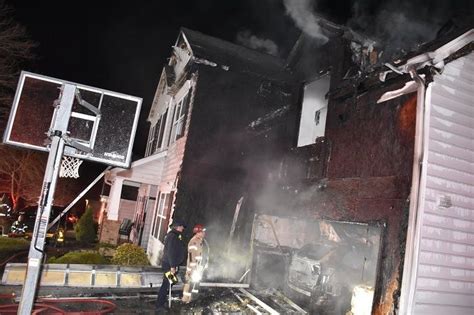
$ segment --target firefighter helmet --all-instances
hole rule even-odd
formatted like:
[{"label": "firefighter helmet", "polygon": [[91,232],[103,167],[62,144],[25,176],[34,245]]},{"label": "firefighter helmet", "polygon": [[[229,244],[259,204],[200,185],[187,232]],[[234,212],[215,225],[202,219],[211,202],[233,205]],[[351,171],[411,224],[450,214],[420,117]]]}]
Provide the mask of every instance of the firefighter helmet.
[{"label": "firefighter helmet", "polygon": [[197,233],[206,231],[206,228],[201,224],[196,224],[193,229],[193,234],[196,234]]}]

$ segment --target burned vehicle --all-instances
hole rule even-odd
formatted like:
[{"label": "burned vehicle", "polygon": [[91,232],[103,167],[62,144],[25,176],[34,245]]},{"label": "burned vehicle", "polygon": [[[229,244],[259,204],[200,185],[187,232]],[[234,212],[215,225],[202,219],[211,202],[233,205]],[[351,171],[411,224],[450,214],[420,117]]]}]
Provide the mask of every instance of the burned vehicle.
[{"label": "burned vehicle", "polygon": [[380,247],[381,227],[364,224],[321,220],[317,221],[311,221],[263,215],[255,217],[253,243],[254,257],[253,284],[261,288],[270,287],[279,289],[309,311],[324,314],[344,314],[355,309],[365,308],[365,313],[370,314],[375,284]]},{"label": "burned vehicle", "polygon": [[299,250],[294,252],[291,256],[288,268],[288,278],[286,279],[288,288],[294,291],[310,297],[317,295],[322,298],[327,295],[337,296],[340,290],[335,280],[335,268],[328,263],[328,259],[333,256],[337,248],[336,246],[329,244],[308,244]]}]

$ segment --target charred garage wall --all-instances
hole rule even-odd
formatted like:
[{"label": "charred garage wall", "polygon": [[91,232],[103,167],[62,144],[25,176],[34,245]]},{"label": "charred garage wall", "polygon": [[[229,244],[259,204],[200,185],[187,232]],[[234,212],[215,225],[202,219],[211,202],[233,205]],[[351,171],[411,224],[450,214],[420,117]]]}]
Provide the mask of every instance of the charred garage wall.
[{"label": "charred garage wall", "polygon": [[414,147],[416,95],[412,94],[382,103],[376,102],[384,92],[401,88],[406,77],[384,83],[360,75],[346,79],[348,73],[359,66],[354,60],[349,42],[337,39],[318,49],[303,38],[299,45],[301,51],[293,51],[296,60],[292,60],[296,76],[302,85],[309,82],[320,74],[329,71],[331,75],[331,87],[328,96],[328,109],[325,136],[316,140],[315,144],[299,148],[289,147],[283,158],[284,175],[277,180],[266,180],[256,199],[257,212],[285,216],[294,216],[307,219],[323,219],[376,224],[384,226],[380,264],[374,302],[375,314],[388,314],[395,308],[400,287],[402,259],[405,241]]}]

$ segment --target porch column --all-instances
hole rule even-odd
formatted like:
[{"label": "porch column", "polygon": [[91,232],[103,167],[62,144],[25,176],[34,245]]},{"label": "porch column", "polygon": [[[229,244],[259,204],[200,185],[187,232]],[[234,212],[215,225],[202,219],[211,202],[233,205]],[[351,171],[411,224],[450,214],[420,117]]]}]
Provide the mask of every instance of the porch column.
[{"label": "porch column", "polygon": [[110,220],[118,220],[119,214],[119,210],[121,198],[121,194],[124,178],[118,177],[116,177],[113,183],[110,191],[108,203],[107,208],[107,219]]}]

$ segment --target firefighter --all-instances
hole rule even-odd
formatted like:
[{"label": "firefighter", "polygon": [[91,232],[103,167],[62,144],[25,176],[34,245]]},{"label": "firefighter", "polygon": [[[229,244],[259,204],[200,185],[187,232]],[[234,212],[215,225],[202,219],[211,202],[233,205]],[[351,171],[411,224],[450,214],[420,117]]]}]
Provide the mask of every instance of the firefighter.
[{"label": "firefighter", "polygon": [[183,239],[182,233],[185,229],[185,225],[184,221],[175,218],[170,226],[171,229],[166,236],[164,243],[162,265],[162,269],[164,274],[162,284],[159,291],[156,305],[158,310],[165,310],[166,308],[165,304],[170,288],[177,280],[175,280],[179,265],[184,261],[185,255],[185,245]]},{"label": "firefighter", "polygon": [[11,229],[11,233],[15,236],[20,236],[26,234],[27,229],[28,227],[26,223],[24,221],[24,215],[22,214],[20,214],[17,220],[12,224]]},{"label": "firefighter", "polygon": [[192,299],[192,293],[198,293],[197,286],[201,279],[204,270],[203,259],[203,244],[206,230],[202,224],[196,224],[193,229],[194,236],[191,239],[188,244],[188,253],[186,273],[185,278],[186,282],[183,289],[183,296],[182,301],[185,303],[190,303]]},{"label": "firefighter", "polygon": [[64,244],[65,238],[65,234],[64,230],[65,229],[59,228],[56,234],[56,245],[60,245],[63,246]]}]

